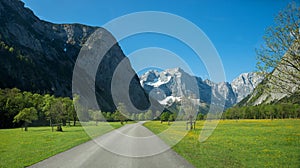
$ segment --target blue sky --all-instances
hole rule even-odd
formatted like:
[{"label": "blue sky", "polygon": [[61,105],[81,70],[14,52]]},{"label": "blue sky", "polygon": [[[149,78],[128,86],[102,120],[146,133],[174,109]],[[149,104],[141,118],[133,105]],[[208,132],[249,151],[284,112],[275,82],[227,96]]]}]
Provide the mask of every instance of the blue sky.
[{"label": "blue sky", "polygon": [[[151,0],[146,1],[136,0],[129,1],[119,0],[110,0],[108,1],[96,0],[24,0],[26,6],[30,8],[38,17],[44,20],[56,23],[78,23],[96,26],[101,26],[113,19],[126,14],[143,11],[157,11],[168,12],[182,17],[196,24],[209,38],[217,50],[219,54],[224,67],[226,77],[226,81],[230,82],[241,73],[255,71],[256,58],[255,49],[263,43],[262,38],[265,32],[265,28],[273,24],[274,18],[278,12],[284,8],[290,1],[286,0],[189,0],[185,1],[173,0]],[[156,34],[143,34],[130,37],[121,41],[120,45],[127,56],[136,50],[147,47],[161,47],[177,54],[184,59],[191,68],[194,74],[203,78],[209,78],[205,68],[199,59],[196,61],[189,58],[194,54],[188,47],[174,39],[164,36]]]}]

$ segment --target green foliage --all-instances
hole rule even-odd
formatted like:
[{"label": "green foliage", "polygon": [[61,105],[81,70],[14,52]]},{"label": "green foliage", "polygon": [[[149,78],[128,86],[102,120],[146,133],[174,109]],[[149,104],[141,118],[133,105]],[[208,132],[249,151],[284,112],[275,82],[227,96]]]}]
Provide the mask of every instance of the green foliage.
[{"label": "green foliage", "polygon": [[18,89],[15,88],[11,89],[0,89],[0,128],[9,128],[18,127],[25,124],[31,123],[32,119],[37,121],[32,122],[32,125],[48,125],[49,122],[55,124],[61,123],[65,125],[66,121],[77,120],[76,113],[73,104],[72,100],[69,98],[56,98],[48,94],[44,95],[37,94],[33,94],[29,92],[22,92]]},{"label": "green foliage", "polygon": [[163,112],[160,117],[160,120],[163,121],[168,121],[170,117],[170,113],[168,112]]},{"label": "green foliage", "polygon": [[139,113],[138,116],[138,120],[141,121],[145,120],[145,116],[144,113]]},{"label": "green foliage", "polygon": [[119,103],[117,107],[117,111],[119,112],[124,116],[122,117],[126,117],[125,118],[129,116],[129,112],[128,112],[126,107],[124,103]]},{"label": "green foliage", "polygon": [[134,121],[138,120],[137,116],[138,118],[138,114],[132,113],[130,117],[130,119]]},{"label": "green foliage", "polygon": [[223,118],[226,119],[273,119],[294,118],[300,118],[300,104],[284,103],[282,104],[270,104],[255,106],[250,106],[238,107],[238,106],[227,109],[223,114]]},{"label": "green foliage", "polygon": [[279,101],[275,103],[289,103],[296,104],[300,104],[300,92],[296,92],[291,95],[286,97],[285,97]]},{"label": "green foliage", "polygon": [[102,113],[106,119],[106,121],[114,121],[114,117],[112,113],[110,112],[105,112],[107,113],[103,112]]},{"label": "green foliage", "polygon": [[176,117],[176,114],[170,114],[168,120],[169,121],[175,121]]},{"label": "green foliage", "polygon": [[204,114],[200,113],[199,112],[196,119],[199,120],[203,120],[205,116]]},{"label": "green foliage", "polygon": [[38,118],[37,114],[37,110],[33,107],[29,107],[31,108],[25,108],[20,111],[14,118],[14,121],[12,122],[16,122],[18,123],[22,121],[23,123],[24,121],[25,131],[27,131],[27,124],[32,122],[33,120],[37,120]]},{"label": "green foliage", "polygon": [[14,52],[14,48],[12,47],[10,47],[9,50],[10,53],[13,53]]},{"label": "green foliage", "polygon": [[75,108],[79,119],[80,121],[85,122],[89,121],[90,117],[89,112],[88,114],[88,109],[83,105],[86,104],[83,99],[81,99],[79,95],[75,95],[73,96],[74,104]]},{"label": "green foliage", "polygon": [[96,122],[96,127],[98,124],[98,122],[102,121],[106,120],[105,119],[102,113],[100,112],[102,111],[96,110],[89,110],[90,116],[92,116],[92,120]]},{"label": "green foliage", "polygon": [[128,115],[129,117],[129,112],[127,110],[125,105],[123,104],[125,103],[119,103],[117,107],[117,109],[115,113],[114,114],[114,120],[116,121],[120,121],[121,123],[122,125],[124,121],[127,120]]},{"label": "green foliage", "polygon": [[154,115],[152,111],[153,110],[149,110],[145,113],[144,118],[145,116],[145,120],[152,120]]},{"label": "green foliage", "polygon": [[30,123],[34,120],[37,120],[38,118],[37,114],[37,110],[33,107],[29,107],[31,108],[25,108],[20,111],[14,118],[14,122],[18,122],[23,121],[29,123]]},{"label": "green foliage", "polygon": [[124,115],[122,115],[120,111],[116,111],[114,114],[114,121],[120,121],[121,123],[122,125],[125,119]]}]

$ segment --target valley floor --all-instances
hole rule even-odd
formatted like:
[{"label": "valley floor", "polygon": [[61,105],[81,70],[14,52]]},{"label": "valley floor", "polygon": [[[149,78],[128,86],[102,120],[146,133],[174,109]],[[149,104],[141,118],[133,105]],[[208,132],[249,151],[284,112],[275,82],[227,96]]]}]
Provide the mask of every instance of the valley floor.
[{"label": "valley floor", "polygon": [[91,135],[87,135],[82,126],[77,126],[63,127],[63,132],[51,132],[51,127],[29,127],[27,132],[23,131],[19,128],[13,129],[0,129],[0,167],[3,168],[25,167],[33,164],[64,151],[83,143],[87,141],[91,140],[91,137],[96,137],[104,134],[114,129],[122,126],[119,122],[109,123],[110,125],[103,123],[99,122],[98,126],[95,126],[95,124],[85,127]]},{"label": "valley floor", "polygon": [[138,123],[126,125],[118,129],[112,131],[102,136],[95,138],[91,141],[75,147],[31,166],[28,168],[51,168],[55,167],[64,168],[92,168],[96,167],[111,168],[160,168],[164,167],[193,168],[193,166],[175,152],[159,138],[142,125],[143,121]]},{"label": "valley floor", "polygon": [[[300,163],[300,119],[286,119],[284,120],[221,120],[211,136],[206,141],[202,143],[198,141],[201,128],[203,127],[204,121],[197,122],[196,126],[196,130],[189,131],[185,137],[178,143],[171,148],[182,156],[196,167],[299,167]],[[153,121],[143,124],[149,129],[160,136],[167,144],[172,142],[171,136],[166,137],[162,134],[171,127],[166,123],[161,124],[159,121]],[[181,126],[185,128],[185,122],[182,122]],[[173,133],[170,130],[170,135]],[[176,124],[177,127],[180,124]]]},{"label": "valley floor", "polygon": [[[167,122],[162,124],[158,121],[150,121],[143,124],[145,126],[160,137],[167,144],[172,145],[177,136],[182,137],[180,140],[172,149],[196,167],[298,167],[300,164],[300,119],[286,119],[284,120],[221,120],[219,124],[210,137],[203,143],[199,143],[199,135],[205,121],[198,121],[196,125],[196,130],[188,131],[185,136],[184,132],[180,132],[186,128],[185,122],[178,122],[169,124]],[[104,134],[114,129],[100,122],[98,126],[91,125],[85,128],[92,136],[88,136],[81,126],[69,127],[64,127],[64,132],[51,132],[51,127],[29,127],[28,133],[19,129],[0,129],[0,167],[22,167],[31,165],[90,140],[92,138]],[[115,128],[121,127],[121,123],[110,123]],[[177,129],[167,129],[173,126],[177,127]],[[169,130],[169,133],[164,135],[165,130]]]}]

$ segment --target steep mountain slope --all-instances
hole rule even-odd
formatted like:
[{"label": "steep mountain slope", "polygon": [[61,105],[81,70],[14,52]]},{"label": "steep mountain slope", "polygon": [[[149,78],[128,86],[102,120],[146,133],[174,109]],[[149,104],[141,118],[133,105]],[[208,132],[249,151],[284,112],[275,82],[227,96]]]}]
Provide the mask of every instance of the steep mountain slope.
[{"label": "steep mountain slope", "polygon": [[239,76],[231,82],[232,87],[234,92],[236,93],[237,97],[237,102],[239,102],[251,93],[256,88],[259,83],[261,83],[264,78],[263,76],[257,73],[251,72],[249,73],[244,73]]},{"label": "steep mountain slope", "polygon": [[[248,96],[237,105],[241,106],[250,105],[250,106],[255,105],[266,104],[280,102],[299,102],[299,87],[300,81],[297,80],[297,76],[299,80],[299,69],[300,64],[298,62],[294,63],[295,67],[292,67],[292,68],[281,62],[273,71],[271,74],[267,75],[265,79],[257,86],[253,92],[253,93]],[[292,62],[297,60],[293,60],[289,55],[285,54],[282,59],[285,60]],[[293,71],[296,69],[292,69],[294,68],[298,69],[298,70],[293,73],[290,73],[294,75],[289,76],[288,73],[289,74],[287,71]],[[294,82],[284,82],[282,81],[286,79],[290,80]],[[282,71],[286,71],[287,72],[287,73],[282,73]],[[295,79],[295,74],[297,74],[296,78]],[[298,52],[300,48],[299,46],[298,50]]]},{"label": "steep mountain slope", "polygon": [[[0,88],[9,88],[16,87],[23,90],[41,93],[50,93],[59,96],[72,96],[72,78],[74,65],[79,52],[82,46],[91,34],[97,30],[108,34],[110,33],[101,28],[87,26],[79,24],[54,24],[41,20],[35,16],[31,10],[24,7],[24,3],[18,0],[1,0],[0,3],[0,61]],[[100,64],[97,72],[95,84],[97,95],[99,105],[103,111],[113,111],[115,108],[111,94],[111,81],[114,70],[123,59],[127,59],[118,44],[115,44],[107,53]],[[134,104],[140,109],[146,109],[149,105],[148,96],[140,86],[138,77],[132,69],[129,62],[122,67],[132,74],[133,78],[131,82],[130,90],[130,97]]]},{"label": "steep mountain slope", "polygon": [[262,81],[263,77],[258,74],[254,73],[248,73],[242,74],[231,83],[231,84],[227,82],[215,83],[209,80],[203,80],[199,77],[195,77],[190,75],[179,68],[175,68],[173,69],[168,69],[164,71],[160,72],[153,70],[151,70],[140,76],[140,82],[142,86],[146,91],[155,97],[159,100],[161,104],[167,105],[171,104],[175,101],[179,101],[183,97],[189,97],[194,94],[194,96],[198,97],[202,103],[211,104],[211,99],[216,100],[213,103],[217,104],[225,101],[225,108],[231,107],[252,92],[255,87]]}]

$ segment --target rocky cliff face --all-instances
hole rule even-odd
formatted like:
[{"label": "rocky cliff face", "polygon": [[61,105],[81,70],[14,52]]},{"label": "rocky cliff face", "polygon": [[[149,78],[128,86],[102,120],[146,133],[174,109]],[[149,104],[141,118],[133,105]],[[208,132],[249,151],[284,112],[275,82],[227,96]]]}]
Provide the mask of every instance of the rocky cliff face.
[{"label": "rocky cliff face", "polygon": [[5,54],[5,51],[2,47],[1,60],[1,77],[5,79],[0,81],[0,87],[17,87],[23,90],[43,92],[49,92],[56,95],[67,96],[71,96],[71,89],[72,69],[76,58],[81,46],[87,38],[96,28],[86,26],[77,24],[75,25],[61,24],[63,25],[49,23],[38,19],[31,10],[24,8],[24,4],[20,1],[16,0],[4,0],[0,2],[0,29],[1,41],[11,48],[13,48],[13,52]]},{"label": "rocky cliff face", "polygon": [[[299,102],[299,92],[300,94],[299,88],[300,84],[299,77],[299,66],[300,66],[299,62],[291,57],[287,54],[285,54],[282,59],[282,60],[270,75],[269,73],[266,77],[254,90],[253,93],[248,96],[239,103],[239,106],[243,106],[247,105],[248,106],[264,104],[276,103],[280,103],[281,100],[289,102]],[[283,61],[288,61],[294,65],[294,67],[289,66]],[[300,48],[299,46],[298,52]],[[299,59],[299,52],[298,57]],[[282,82],[287,81],[289,82]]]},{"label": "rocky cliff face", "polygon": [[249,73],[244,73],[242,74],[232,81],[231,85],[233,89],[233,90],[236,94],[237,98],[237,102],[239,102],[251,93],[256,88],[259,83],[261,83],[264,78],[263,76],[257,73],[251,72]]},{"label": "rocky cliff face", "polygon": [[174,69],[170,69],[160,72],[153,70],[151,70],[140,76],[140,82],[142,86],[150,95],[155,95],[161,104],[168,105],[177,100],[178,102],[183,97],[196,96],[200,100],[199,102],[207,104],[212,104],[211,100],[216,101],[212,103],[218,104],[225,101],[225,109],[232,106],[244,98],[249,94],[252,93],[253,89],[262,81],[263,77],[258,74],[254,73],[246,73],[242,74],[231,83],[225,82],[215,83],[209,80],[203,80],[199,77],[195,77],[190,75],[179,68]]},{"label": "rocky cliff face", "polygon": [[[74,65],[79,52],[82,46],[91,34],[96,30],[101,28],[94,27],[78,24],[55,24],[43,21],[36,17],[30,9],[24,7],[24,3],[18,0],[0,0],[0,39],[1,43],[0,50],[0,88],[9,88],[16,87],[24,90],[41,93],[49,93],[58,96],[71,96],[72,88],[72,78]],[[112,111],[116,108],[112,101],[110,85],[113,72],[122,59],[127,59],[118,44],[115,44],[107,53],[99,66],[95,83],[99,104],[102,110],[107,111]],[[124,68],[132,70],[131,73],[134,73],[130,88],[137,88],[130,90],[130,95],[135,105],[142,109],[149,105],[148,97],[139,84],[139,79],[128,63]]]}]

